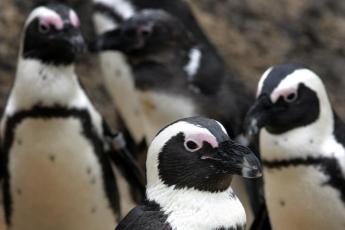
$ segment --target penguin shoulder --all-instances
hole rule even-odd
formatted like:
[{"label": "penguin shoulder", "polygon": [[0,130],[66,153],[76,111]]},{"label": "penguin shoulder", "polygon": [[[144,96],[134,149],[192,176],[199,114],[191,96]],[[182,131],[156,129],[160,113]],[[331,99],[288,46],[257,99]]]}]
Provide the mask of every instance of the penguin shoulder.
[{"label": "penguin shoulder", "polygon": [[158,229],[165,230],[170,230],[172,229],[168,223],[166,223],[167,216],[160,209],[159,205],[154,202],[145,202],[145,205],[138,206],[131,210],[125,218],[118,225],[115,230],[154,230]]},{"label": "penguin shoulder", "polygon": [[103,118],[93,105],[89,98],[81,87],[80,86],[80,90],[77,91],[76,95],[70,103],[70,107],[73,108],[84,110],[88,111],[93,127],[94,126],[97,133],[99,137],[103,137],[104,129],[104,122]]}]

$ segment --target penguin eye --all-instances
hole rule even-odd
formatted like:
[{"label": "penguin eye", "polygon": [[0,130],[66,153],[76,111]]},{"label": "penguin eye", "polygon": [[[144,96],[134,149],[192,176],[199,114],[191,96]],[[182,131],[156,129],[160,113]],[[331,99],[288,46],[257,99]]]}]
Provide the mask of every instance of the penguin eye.
[{"label": "penguin eye", "polygon": [[284,100],[288,103],[294,102],[297,98],[297,93],[293,92],[294,93],[291,93],[284,97]]},{"label": "penguin eye", "polygon": [[202,147],[199,144],[192,140],[188,140],[184,143],[184,147],[187,148],[185,149],[191,152],[194,152],[200,149]]},{"label": "penguin eye", "polygon": [[38,27],[38,31],[43,34],[47,34],[50,30],[50,26],[48,25],[43,24],[39,24]]}]

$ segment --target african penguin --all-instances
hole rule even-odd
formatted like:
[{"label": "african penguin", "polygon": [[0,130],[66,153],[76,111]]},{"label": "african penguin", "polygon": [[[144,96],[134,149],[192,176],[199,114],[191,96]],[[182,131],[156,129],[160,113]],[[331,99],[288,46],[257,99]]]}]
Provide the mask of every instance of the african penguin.
[{"label": "african penguin", "polygon": [[202,56],[203,45],[198,43],[194,36],[177,18],[162,10],[142,10],[134,16],[120,24],[118,28],[107,32],[98,37],[93,48],[98,51],[118,50],[125,54],[132,68],[136,91],[142,107],[147,128],[146,135],[148,140],[152,140],[157,131],[174,120],[193,115],[208,115],[222,121],[232,138],[241,132],[243,118],[250,105],[250,97],[243,85],[234,79],[229,77],[224,69],[220,68],[209,71],[203,67],[213,63],[206,63]]},{"label": "african penguin", "polygon": [[271,67],[263,75],[258,84],[257,99],[255,103],[248,112],[246,120],[248,133],[252,134],[260,133],[260,151],[263,164],[264,184],[267,208],[272,228],[280,230],[303,229],[326,229],[339,230],[345,228],[345,126],[333,110],[324,85],[320,77],[310,70],[300,65],[292,64],[283,64]]},{"label": "african penguin", "polygon": [[[191,61],[185,67],[189,74],[193,75],[200,66],[200,62],[202,62],[202,71],[208,74],[212,73],[213,75],[211,84],[219,80],[223,74],[222,71],[225,67],[223,61],[198,24],[187,2],[183,0],[162,0],[158,1],[154,0],[93,0],[94,4],[94,20],[97,33],[100,34],[118,28],[119,24],[131,17],[143,9],[162,9],[179,18],[183,23],[193,34],[198,42],[202,44],[203,48],[193,47],[188,51]],[[144,118],[140,117],[142,115],[141,104],[137,97],[135,90],[132,69],[125,58],[118,52],[113,52],[116,50],[107,50],[109,51],[100,53],[102,68],[108,90],[112,95],[121,117],[132,135],[137,142],[146,137],[149,144],[154,135],[162,126],[158,125],[151,130],[145,132],[145,128],[142,124],[146,124]],[[167,122],[160,122],[166,125],[175,119],[167,119]],[[145,125],[150,129],[150,125]]]},{"label": "african penguin", "polygon": [[5,110],[1,123],[1,147],[3,183],[3,191],[6,222],[10,230],[34,230],[53,229],[76,230],[112,229],[120,217],[119,194],[110,160],[111,156],[119,163],[123,160],[119,157],[110,155],[113,151],[109,130],[101,116],[95,109],[81,87],[74,70],[74,65],[76,58],[86,47],[80,31],[80,25],[78,17],[74,11],[66,6],[59,4],[50,4],[35,8],[27,18],[24,28],[24,34],[21,44],[16,76]]},{"label": "african penguin", "polygon": [[230,187],[233,175],[238,175],[248,178],[255,178],[261,176],[261,166],[259,161],[249,149],[238,144],[230,139],[225,129],[218,121],[202,117],[191,117],[176,121],[160,131],[152,142],[148,150],[147,165],[147,184],[146,189],[147,201],[144,205],[136,207],[120,222],[116,229],[147,230],[167,229],[182,230],[208,230],[213,229],[240,230],[245,229],[246,215],[241,203]]}]

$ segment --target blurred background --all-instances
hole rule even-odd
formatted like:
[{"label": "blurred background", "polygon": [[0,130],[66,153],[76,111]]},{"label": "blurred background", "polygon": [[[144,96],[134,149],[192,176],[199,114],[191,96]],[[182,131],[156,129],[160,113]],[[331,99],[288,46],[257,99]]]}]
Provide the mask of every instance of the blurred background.
[{"label": "blurred background", "polygon": [[[345,1],[330,0],[188,0],[197,18],[203,27],[206,33],[216,46],[228,65],[246,84],[251,90],[255,91],[258,80],[265,69],[274,64],[285,62],[294,62],[303,64],[317,72],[324,80],[336,109],[340,116],[345,118],[345,99],[343,95],[345,63]],[[5,100],[11,86],[15,72],[18,49],[22,26],[27,15],[37,1],[33,0],[0,0],[0,108],[3,108]],[[79,62],[78,69],[81,80],[97,107],[111,123],[115,118],[115,111],[110,102],[110,97],[106,94],[98,64],[98,58],[91,55],[84,55]],[[91,17],[92,7],[89,0],[63,0],[75,8],[81,18],[84,35],[90,40],[93,35],[92,19]]]},{"label": "blurred background", "polygon": [[[218,48],[219,52],[224,58],[228,65],[246,84],[251,90],[255,91],[258,80],[263,72],[271,65],[286,62],[291,62],[303,64],[317,72],[323,78],[333,103],[339,115],[345,120],[345,99],[343,95],[345,83],[344,73],[345,69],[345,1],[333,0],[188,0],[196,17],[210,39]],[[0,0],[0,111],[2,112],[3,107],[15,75],[16,64],[22,26],[26,17],[36,1],[32,0]],[[116,113],[109,96],[106,92],[96,56],[84,55],[80,60],[77,70],[82,82],[95,105],[115,129]],[[86,39],[92,39],[93,31],[91,14],[92,8],[89,0],[63,0],[76,9],[82,19],[82,28]]]}]

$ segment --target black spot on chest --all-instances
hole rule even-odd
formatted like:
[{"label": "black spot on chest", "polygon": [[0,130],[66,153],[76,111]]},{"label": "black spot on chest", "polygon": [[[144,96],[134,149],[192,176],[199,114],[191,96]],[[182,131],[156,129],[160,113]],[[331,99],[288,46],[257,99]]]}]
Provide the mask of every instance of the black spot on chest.
[{"label": "black spot on chest", "polygon": [[55,155],[51,154],[49,157],[49,159],[51,162],[55,162]]},{"label": "black spot on chest", "polygon": [[284,207],[285,205],[285,201],[284,200],[280,200],[279,203],[281,207]]}]

